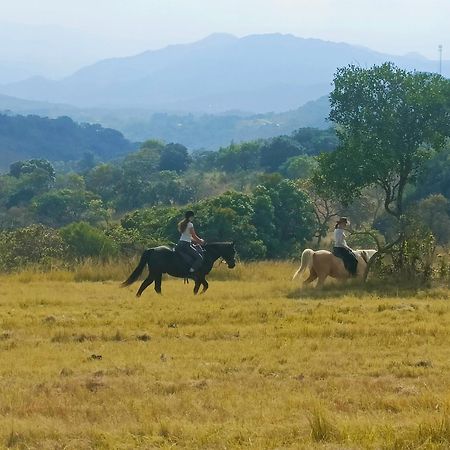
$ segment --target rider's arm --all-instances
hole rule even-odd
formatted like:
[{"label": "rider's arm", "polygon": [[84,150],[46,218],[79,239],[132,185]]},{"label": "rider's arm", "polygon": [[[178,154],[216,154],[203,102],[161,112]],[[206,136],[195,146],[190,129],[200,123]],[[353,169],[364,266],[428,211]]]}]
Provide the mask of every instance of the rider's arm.
[{"label": "rider's arm", "polygon": [[346,249],[352,252],[353,252],[352,248],[349,247],[347,243],[345,237],[346,239],[346,236],[344,232],[343,234],[343,244]]},{"label": "rider's arm", "polygon": [[341,229],[337,229],[335,233],[335,244],[336,246],[346,248],[347,250],[351,250],[351,249],[348,245],[345,238],[346,238],[345,232]]},{"label": "rider's arm", "polygon": [[191,233],[192,241],[200,245],[202,245],[204,244],[204,240],[199,237],[198,236],[195,231],[194,228],[191,228]]}]

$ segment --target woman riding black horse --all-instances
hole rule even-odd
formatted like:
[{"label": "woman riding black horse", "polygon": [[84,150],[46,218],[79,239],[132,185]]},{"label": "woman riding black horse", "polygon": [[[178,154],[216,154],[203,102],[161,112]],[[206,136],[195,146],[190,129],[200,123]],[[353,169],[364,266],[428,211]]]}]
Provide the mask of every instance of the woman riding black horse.
[{"label": "woman riding black horse", "polygon": [[194,211],[187,211],[183,220],[178,223],[178,229],[181,235],[179,241],[174,250],[184,257],[191,266],[190,272],[197,272],[203,262],[203,256],[198,249],[194,247],[193,243],[194,243],[202,247],[206,242],[196,234],[193,223],[194,215]]},{"label": "woman riding black horse", "polygon": [[182,278],[193,278],[195,281],[194,290],[194,294],[197,294],[201,284],[203,287],[202,294],[208,289],[208,284],[205,277],[212,269],[215,261],[220,258],[224,259],[230,269],[235,267],[235,252],[234,243],[226,242],[220,243],[206,243],[204,249],[203,262],[200,268],[194,273],[189,271],[189,267],[180,255],[169,248],[164,246],[157,247],[144,251],[141,257],[139,264],[126,281],[122,283],[122,286],[128,286],[137,280],[147,264],[149,271],[149,275],[142,283],[136,295],[139,298],[143,291],[153,282],[155,282],[155,291],[160,294],[161,290],[162,274],[166,273],[172,276]]}]

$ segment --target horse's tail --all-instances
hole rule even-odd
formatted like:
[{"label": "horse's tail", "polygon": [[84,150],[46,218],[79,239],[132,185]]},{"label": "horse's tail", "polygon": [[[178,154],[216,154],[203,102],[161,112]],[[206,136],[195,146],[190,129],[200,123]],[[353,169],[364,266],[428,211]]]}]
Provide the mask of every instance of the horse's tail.
[{"label": "horse's tail", "polygon": [[310,271],[313,263],[313,259],[314,251],[310,249],[305,249],[302,253],[301,260],[301,264],[299,268],[295,273],[292,279],[293,280],[300,274],[304,272],[308,267]]},{"label": "horse's tail", "polygon": [[126,281],[125,281],[121,284],[122,288],[130,285],[136,281],[139,277],[144,269],[146,264],[148,263],[148,259],[153,251],[153,249],[149,249],[144,251],[141,257],[138,265],[131,274]]}]

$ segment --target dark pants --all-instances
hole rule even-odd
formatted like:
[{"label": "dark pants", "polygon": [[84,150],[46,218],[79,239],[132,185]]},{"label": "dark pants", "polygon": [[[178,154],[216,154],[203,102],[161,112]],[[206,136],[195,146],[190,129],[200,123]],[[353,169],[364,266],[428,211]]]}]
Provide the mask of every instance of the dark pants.
[{"label": "dark pants", "polygon": [[186,241],[179,241],[175,247],[175,251],[181,254],[184,258],[191,266],[194,270],[198,270],[201,266],[203,262],[203,257],[199,251],[190,243]]},{"label": "dark pants", "polygon": [[356,276],[357,268],[358,261],[356,257],[353,252],[345,248],[341,247],[333,247],[333,254],[337,257],[342,259],[345,267],[352,276]]}]

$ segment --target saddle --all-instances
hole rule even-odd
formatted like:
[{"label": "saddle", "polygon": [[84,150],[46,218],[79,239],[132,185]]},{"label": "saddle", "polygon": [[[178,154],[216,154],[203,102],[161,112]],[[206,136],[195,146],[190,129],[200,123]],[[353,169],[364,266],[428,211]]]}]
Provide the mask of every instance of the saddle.
[{"label": "saddle", "polygon": [[[185,264],[186,266],[186,270],[189,274],[189,269],[193,264],[195,260],[195,259],[188,254],[184,252],[177,251],[175,247],[171,249]],[[202,257],[203,259],[204,255],[204,249],[203,247],[199,245],[191,244],[191,246],[195,248],[195,249]]]}]

